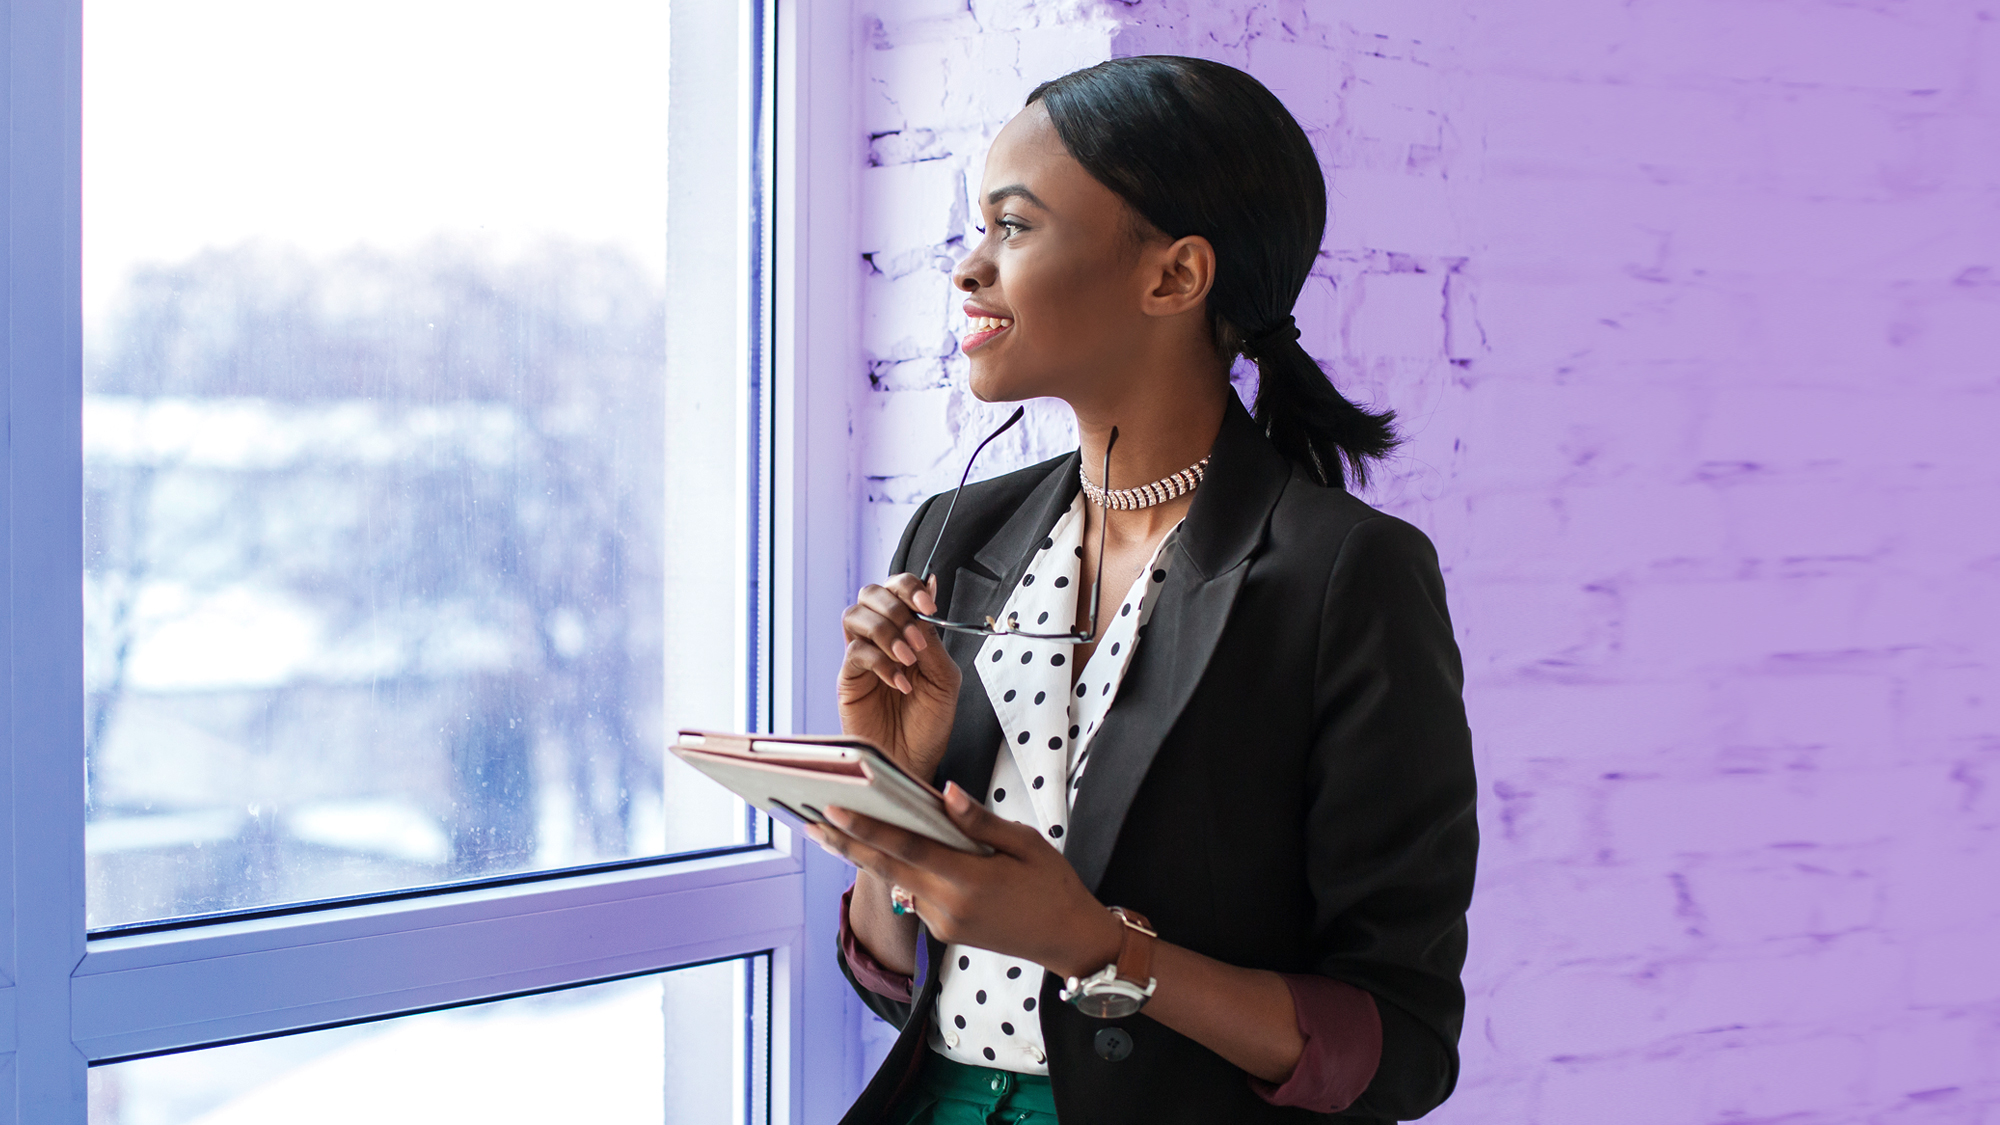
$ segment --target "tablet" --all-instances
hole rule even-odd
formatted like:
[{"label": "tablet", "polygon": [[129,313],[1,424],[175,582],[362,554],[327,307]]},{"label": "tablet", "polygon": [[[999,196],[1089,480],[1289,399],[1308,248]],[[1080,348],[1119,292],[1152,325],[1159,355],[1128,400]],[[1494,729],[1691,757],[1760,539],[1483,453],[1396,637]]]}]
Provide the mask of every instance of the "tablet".
[{"label": "tablet", "polygon": [[787,736],[682,730],[671,750],[682,760],[766,812],[782,811],[811,825],[827,822],[821,810],[834,805],[881,820],[968,853],[990,856],[994,849],[970,838],[949,818],[938,790],[908,774],[868,741],[847,737]]}]

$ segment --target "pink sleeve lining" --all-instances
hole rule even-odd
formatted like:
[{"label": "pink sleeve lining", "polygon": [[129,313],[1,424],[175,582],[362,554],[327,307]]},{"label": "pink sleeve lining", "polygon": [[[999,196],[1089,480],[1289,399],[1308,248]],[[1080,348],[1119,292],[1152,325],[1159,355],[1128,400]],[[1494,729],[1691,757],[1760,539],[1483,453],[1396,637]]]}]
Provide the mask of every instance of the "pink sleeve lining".
[{"label": "pink sleeve lining", "polygon": [[863,987],[888,999],[903,1003],[912,1002],[913,984],[911,976],[894,972],[882,966],[858,941],[851,926],[849,913],[854,887],[850,886],[841,899],[839,935],[839,947],[856,981]]},{"label": "pink sleeve lining", "polygon": [[1339,1112],[1353,1103],[1371,1083],[1379,1063],[1382,1045],[1382,1030],[1376,1002],[1368,991],[1315,974],[1280,974],[1292,995],[1298,1028],[1306,1044],[1291,1076],[1280,1085],[1249,1077],[1252,1090],[1270,1104],[1303,1108],[1322,1113]]}]

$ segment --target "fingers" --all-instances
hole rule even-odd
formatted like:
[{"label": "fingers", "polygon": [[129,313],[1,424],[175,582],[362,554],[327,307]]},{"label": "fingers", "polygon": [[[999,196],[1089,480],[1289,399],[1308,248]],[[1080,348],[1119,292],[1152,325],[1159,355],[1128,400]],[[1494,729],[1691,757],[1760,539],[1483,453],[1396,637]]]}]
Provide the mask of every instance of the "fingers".
[{"label": "fingers", "polygon": [[894,652],[904,664],[913,664],[917,653],[924,651],[933,641],[935,635],[928,625],[915,619],[918,612],[931,613],[926,605],[934,606],[934,601],[928,588],[907,573],[891,577],[885,584],[865,586],[857,595],[857,606],[872,610],[888,623],[893,632],[893,640],[905,646],[904,652],[897,652],[885,644],[885,650]]},{"label": "fingers", "polygon": [[[899,664],[910,665],[915,663],[918,649],[909,640],[908,627],[916,623],[907,608],[876,587],[870,587],[862,591],[862,600],[847,609],[842,618],[843,629],[850,640],[866,640],[894,658]],[[877,603],[885,599],[893,601],[893,607],[879,609]]]},{"label": "fingers", "polygon": [[892,577],[882,584],[865,586],[857,595],[857,601],[843,614],[842,626],[849,643],[842,670],[843,681],[874,675],[880,682],[906,695],[913,691],[913,682],[903,670],[917,666],[928,651],[933,674],[939,659],[946,659],[934,628],[916,618],[918,612],[935,613],[935,578],[921,583],[914,575],[903,573]]},{"label": "fingers", "polygon": [[[906,694],[913,690],[913,686],[902,665],[870,641],[863,639],[850,640],[844,655],[840,676],[843,695],[847,695],[847,688],[854,680],[872,677],[893,690]],[[869,691],[865,688],[854,693],[855,697],[865,696]]]},{"label": "fingers", "polygon": [[929,873],[849,835],[829,823],[809,826],[805,832],[814,842],[854,866],[868,871],[886,883],[903,886],[914,894],[935,897],[938,885]]},{"label": "fingers", "polygon": [[944,802],[948,815],[969,836],[1007,854],[1021,856],[1029,848],[1046,845],[1039,831],[1030,826],[1000,817],[985,807],[954,782],[949,782],[944,792]]},{"label": "fingers", "polygon": [[825,814],[835,827],[860,844],[906,865],[938,872],[949,877],[957,872],[957,859],[964,858],[964,854],[917,834],[844,808],[832,807]]},{"label": "fingers", "polygon": [[882,586],[918,612],[935,616],[938,611],[935,595],[936,577],[932,576],[928,581],[921,581],[913,574],[903,573],[891,577]]}]

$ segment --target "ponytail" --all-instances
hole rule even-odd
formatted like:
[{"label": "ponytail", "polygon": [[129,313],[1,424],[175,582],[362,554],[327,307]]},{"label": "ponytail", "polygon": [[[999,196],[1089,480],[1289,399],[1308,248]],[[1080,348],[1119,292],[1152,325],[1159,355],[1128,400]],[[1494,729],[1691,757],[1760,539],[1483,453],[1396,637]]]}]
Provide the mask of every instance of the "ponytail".
[{"label": "ponytail", "polygon": [[1222,63],[1176,56],[1142,56],[1111,60],[1045,83],[1028,96],[1028,104],[1042,103],[1065,146],[1083,167],[1167,238],[1204,236],[1216,250],[1217,270],[1207,304],[1218,350],[1227,359],[1241,353],[1257,363],[1261,377],[1253,413],[1277,449],[1325,486],[1366,485],[1370,461],[1382,458],[1397,446],[1393,410],[1370,414],[1339,394],[1317,362],[1302,349],[1292,311],[1318,253],[1326,222],[1326,184],[1308,137],[1282,103],[1254,77]]},{"label": "ponytail", "polygon": [[1306,469],[1321,485],[1343,487],[1350,479],[1356,488],[1367,485],[1368,462],[1386,456],[1400,442],[1393,426],[1394,410],[1371,413],[1362,409],[1341,394],[1299,342],[1299,330],[1289,313],[1274,326],[1243,341],[1240,351],[1258,365],[1259,379],[1253,414],[1280,453]]}]

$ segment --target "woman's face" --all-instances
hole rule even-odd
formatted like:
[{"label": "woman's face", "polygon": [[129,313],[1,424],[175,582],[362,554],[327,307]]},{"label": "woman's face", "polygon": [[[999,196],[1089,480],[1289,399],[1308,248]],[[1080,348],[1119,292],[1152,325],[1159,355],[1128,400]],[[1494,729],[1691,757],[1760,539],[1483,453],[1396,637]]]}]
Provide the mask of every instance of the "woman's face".
[{"label": "woman's face", "polygon": [[1029,105],[1002,129],[988,154],[979,200],[985,234],[953,273],[953,283],[968,296],[963,309],[969,321],[959,340],[971,366],[971,389],[979,399],[991,402],[1053,396],[1076,402],[1112,392],[1133,361],[1149,319],[1142,306],[1149,288],[1145,244],[1134,232],[1144,227],[1122,199],[1094,178],[1068,153],[1041,104]]}]

